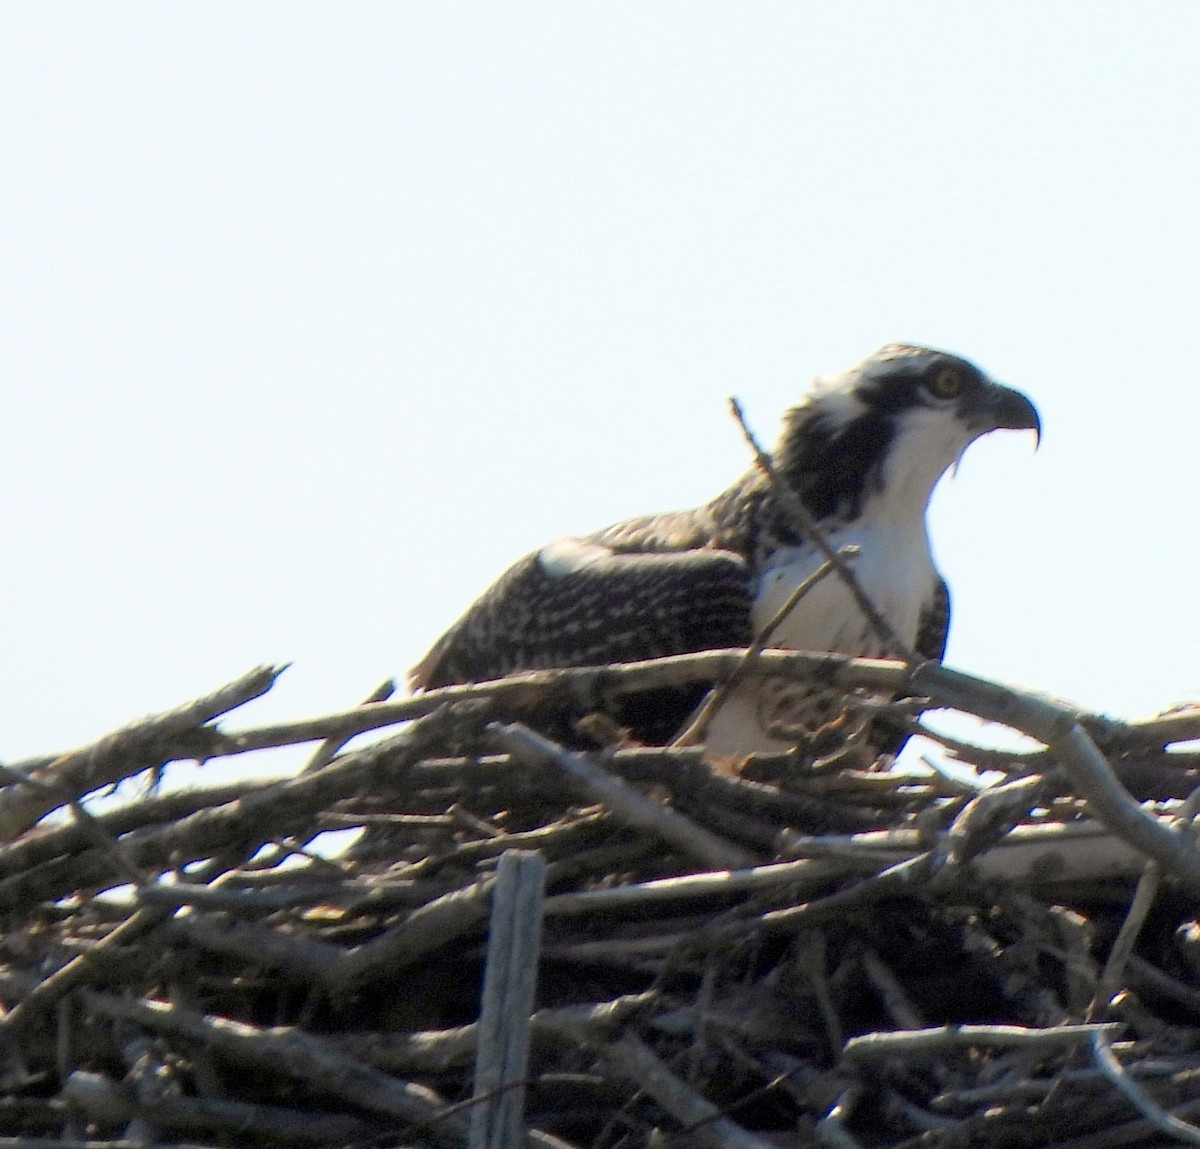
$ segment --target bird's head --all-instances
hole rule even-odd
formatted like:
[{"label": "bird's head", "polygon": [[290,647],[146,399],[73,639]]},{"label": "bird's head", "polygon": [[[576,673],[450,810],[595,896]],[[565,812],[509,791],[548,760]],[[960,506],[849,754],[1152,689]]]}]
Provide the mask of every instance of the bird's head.
[{"label": "bird's head", "polygon": [[998,429],[1032,430],[1040,441],[1040,418],[1031,401],[1020,392],[992,381],[970,362],[948,353],[918,346],[890,344],[846,372],[818,378],[804,400],[787,414],[776,465],[801,494],[812,513],[820,519],[832,515],[855,518],[879,495],[898,513],[908,509],[922,514],[939,477],[959,459],[967,446],[982,435]]}]

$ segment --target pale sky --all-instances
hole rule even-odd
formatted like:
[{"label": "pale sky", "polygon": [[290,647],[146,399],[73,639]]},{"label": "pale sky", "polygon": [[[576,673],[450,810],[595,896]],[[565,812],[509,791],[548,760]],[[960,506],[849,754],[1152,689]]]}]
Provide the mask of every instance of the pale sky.
[{"label": "pale sky", "polygon": [[955,595],[948,663],[1132,718],[1200,694],[1196,323],[1200,258],[1200,6],[1190,3],[703,3],[44,3],[0,5],[0,416],[3,420],[0,760],[62,750],[223,683],[258,662],[292,662],[270,698],[242,712],[241,725],[345,708],[405,669],[507,564],[544,541],[634,514],[702,503],[731,482],[750,461],[724,401],[736,393],[765,441],[814,375],[842,369],[889,341],[926,342],[964,355],[1039,403],[1045,440],[998,434],[972,447],[930,514],[935,551]]}]

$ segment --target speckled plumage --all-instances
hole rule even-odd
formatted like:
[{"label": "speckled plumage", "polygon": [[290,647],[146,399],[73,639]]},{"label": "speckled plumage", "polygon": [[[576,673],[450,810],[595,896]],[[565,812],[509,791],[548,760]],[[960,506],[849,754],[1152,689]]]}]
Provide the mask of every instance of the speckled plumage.
[{"label": "speckled plumage", "polygon": [[[426,688],[492,678],[520,670],[623,661],[747,644],[789,589],[822,561],[760,470],[753,469],[709,503],[693,510],[634,518],[579,539],[558,540],[512,566],[435,645],[413,672],[413,685]],[[975,437],[1001,427],[1038,429],[1036,410],[1022,394],[992,383],[967,361],[925,348],[891,344],[849,371],[817,380],[809,394],[785,416],[783,433],[773,457],[775,468],[837,545],[853,541],[861,550],[854,567],[861,583],[901,636],[926,658],[942,659],[949,618],[948,591],[929,554],[924,512],[936,481]],[[866,655],[884,652],[838,580],[827,579],[800,603],[772,638],[772,645]],[[711,740],[722,756],[787,746],[765,713],[762,693],[747,685],[713,721]],[[645,741],[669,739],[697,702],[695,691],[679,691],[618,715]]]}]

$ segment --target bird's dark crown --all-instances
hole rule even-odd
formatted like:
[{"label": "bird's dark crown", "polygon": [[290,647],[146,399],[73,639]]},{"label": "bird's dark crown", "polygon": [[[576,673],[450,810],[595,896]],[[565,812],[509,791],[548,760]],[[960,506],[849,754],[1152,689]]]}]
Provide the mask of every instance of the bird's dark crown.
[{"label": "bird's dark crown", "polygon": [[842,377],[851,381],[853,394],[868,406],[878,411],[897,412],[922,405],[934,406],[961,399],[990,385],[990,380],[969,361],[946,352],[915,345],[888,344]]},{"label": "bird's dark crown", "polygon": [[[852,520],[860,514],[865,500],[883,486],[885,459],[899,439],[936,419],[946,428],[945,439],[952,449],[942,466],[947,468],[974,437],[1000,427],[1040,429],[1036,411],[1025,396],[994,383],[970,362],[950,353],[915,345],[889,344],[846,372],[817,379],[806,399],[786,414],[783,434],[776,455],[776,465],[818,520],[834,516]],[[915,451],[920,442],[909,438]]]}]

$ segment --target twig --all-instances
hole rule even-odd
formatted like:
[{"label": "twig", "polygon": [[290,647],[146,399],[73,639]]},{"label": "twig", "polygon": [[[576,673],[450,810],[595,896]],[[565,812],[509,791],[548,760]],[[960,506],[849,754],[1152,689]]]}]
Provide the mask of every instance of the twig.
[{"label": "twig", "polygon": [[757,1136],[723,1115],[719,1109],[672,1073],[649,1047],[637,1037],[631,1034],[599,1048],[600,1055],[624,1077],[646,1092],[668,1113],[685,1127],[690,1141],[714,1149],[771,1149],[771,1142]]},{"label": "twig", "polygon": [[916,1031],[922,1027],[923,1021],[897,976],[882,960],[873,948],[867,947],[862,954],[863,966],[868,978],[893,1022],[907,1030]]},{"label": "twig", "polygon": [[961,865],[1002,841],[1031,811],[1044,787],[1040,776],[1034,775],[988,788],[977,793],[954,819],[936,850],[938,860],[949,866]]},{"label": "twig", "polygon": [[[346,735],[335,735],[325,739],[312,755],[301,771],[303,773],[311,773],[322,768],[330,762],[350,737]],[[395,693],[395,680],[387,679],[378,686],[363,701],[362,706],[369,706],[386,701]]]},{"label": "twig", "polygon": [[1104,1015],[1119,987],[1134,946],[1157,895],[1162,875],[1161,866],[1152,860],[1147,862],[1138,883],[1127,914],[1111,950],[1093,997],[1085,1016],[1088,1021]]},{"label": "twig", "polygon": [[169,922],[164,931],[167,937],[182,945],[193,947],[199,951],[228,955],[261,968],[278,970],[300,981],[328,980],[336,976],[345,957],[344,950],[327,942],[234,920],[225,920],[211,913],[194,913]]},{"label": "twig", "polygon": [[[1091,1068],[1071,1069],[1051,1077],[1018,1077],[1008,1075],[1000,1080],[973,1088],[957,1089],[933,1097],[931,1104],[939,1110],[963,1112],[978,1107],[990,1107],[1021,1101],[1041,1101],[1052,1088],[1065,1087],[1073,1091],[1084,1087],[1093,1089],[1104,1086],[1108,1079],[1095,1066]],[[1160,1079],[1169,1078],[1196,1068],[1194,1060],[1148,1058],[1132,1062],[1125,1070],[1132,1076]]]},{"label": "twig", "polygon": [[[98,1141],[90,1137],[84,1138],[71,1137],[53,1138],[6,1137],[0,1136],[0,1149],[146,1149],[146,1142],[141,1137]],[[174,1142],[169,1149],[225,1149],[225,1144],[189,1142]]]},{"label": "twig", "polygon": [[988,1048],[1028,1048],[1048,1050],[1092,1040],[1096,1032],[1115,1033],[1124,1027],[1119,1023],[1083,1023],[1036,1028],[1008,1025],[951,1025],[919,1030],[872,1033],[849,1039],[842,1051],[843,1060],[854,1063],[871,1062],[893,1057],[910,1057],[944,1053],[948,1050]]},{"label": "twig", "polygon": [[[227,849],[230,842],[259,844],[313,827],[317,812],[363,785],[374,773],[387,767],[399,769],[422,754],[429,740],[439,735],[439,717],[436,713],[421,723],[414,723],[387,741],[345,755],[319,772],[283,780],[263,788],[249,787],[242,799],[214,808],[201,809],[171,825],[133,833],[123,844],[129,859],[136,865],[149,869],[179,866]],[[111,877],[111,867],[103,856],[88,852],[70,860],[70,866],[18,875],[10,882],[0,882],[0,906],[62,896],[63,892],[90,881],[101,888]]]},{"label": "twig", "polygon": [[[427,716],[447,704],[466,701],[520,707],[571,700],[594,710],[607,698],[667,686],[704,683],[728,677],[744,659],[744,649],[705,652],[624,664],[527,672],[477,684],[441,688],[398,701],[375,703],[308,719],[228,732],[200,724],[164,739],[157,764],[187,758],[208,759],[328,739],[339,740]],[[910,684],[904,663],[803,652],[772,651],[764,649],[750,675],[818,680],[848,690],[859,687],[885,693],[901,690]],[[1132,750],[1157,750],[1173,743],[1200,740],[1200,711],[1190,711],[1123,723],[1102,715],[1078,712],[1078,721],[1104,745]],[[40,756],[2,767],[17,789],[37,788],[43,770],[83,752],[62,755]],[[65,803],[66,795],[48,785],[45,791]]]},{"label": "twig", "polygon": [[262,666],[255,669],[227,685],[172,710],[140,720],[84,748],[62,756],[38,770],[27,782],[0,789],[0,840],[14,838],[55,808],[90,792],[162,763],[162,745],[267,692],[284,668]]},{"label": "twig", "polygon": [[619,779],[607,773],[585,755],[568,751],[520,724],[494,724],[488,727],[491,739],[497,746],[521,757],[552,763],[564,771],[594,799],[603,802],[622,821],[654,833],[707,864],[724,868],[741,868],[754,863],[754,857],[698,826],[674,810],[646,798]]},{"label": "twig", "polygon": [[1132,986],[1136,989],[1144,988],[1164,997],[1196,1014],[1200,1014],[1200,991],[1167,974],[1150,962],[1136,954],[1131,954],[1126,964]]},{"label": "twig", "polygon": [[211,1130],[232,1139],[254,1136],[266,1139],[273,1144],[346,1144],[365,1140],[373,1130],[371,1125],[357,1118],[295,1110],[262,1104],[249,1104],[219,1099],[160,1096],[148,1105],[130,1096],[129,1091],[100,1074],[76,1070],[71,1073],[62,1090],[62,1097],[97,1123],[113,1125],[137,1116],[151,1118],[157,1125],[174,1130]]},{"label": "twig", "polygon": [[439,897],[421,907],[376,938],[347,952],[323,978],[329,992],[343,993],[368,980],[382,969],[392,975],[418,961],[426,955],[481,926],[490,911],[495,876],[488,876],[470,885]]},{"label": "twig", "polygon": [[76,957],[43,981],[6,1015],[0,1021],[0,1038],[39,1017],[43,1012],[82,982],[108,952],[153,929],[169,915],[170,909],[156,907],[141,909],[112,930],[105,938],[90,950]]},{"label": "twig", "polygon": [[[374,1032],[333,1035],[328,1040],[356,1058],[386,1071],[419,1074],[439,1073],[472,1064],[477,1047],[479,1030],[478,1022],[449,1029],[408,1033]],[[651,1009],[659,1000],[657,993],[627,994],[606,1002],[540,1009],[532,1015],[530,1022],[535,1044],[574,1044],[610,1040],[617,1036],[620,1029]]]},{"label": "twig", "polygon": [[857,1104],[862,1091],[860,1086],[854,1085],[842,1092],[828,1111],[817,1124],[816,1133],[821,1143],[836,1149],[862,1149],[862,1144],[850,1134],[846,1126],[846,1121]]},{"label": "twig", "polygon": [[124,999],[92,991],[82,991],[86,1007],[109,1018],[130,1020],[155,1032],[179,1035],[202,1043],[236,1061],[270,1072],[284,1074],[305,1082],[309,1088],[337,1096],[364,1111],[399,1117],[429,1131],[435,1137],[460,1145],[467,1129],[461,1118],[444,1114],[445,1104],[431,1089],[399,1081],[366,1066],[312,1035],[289,1028],[262,1028],[221,1018],[214,1018],[161,1001]]},{"label": "twig", "polygon": [[830,1053],[840,1051],[845,1041],[845,1029],[834,1002],[826,969],[827,953],[826,931],[815,928],[807,934],[807,941],[800,953],[800,960],[809,977],[820,1014]]},{"label": "twig", "polygon": [[[91,814],[92,819],[109,839],[117,839],[133,830],[157,824],[172,824],[200,809],[223,805],[276,784],[279,780],[244,779],[238,782],[144,798],[101,814]],[[59,856],[78,852],[95,841],[94,834],[81,822],[73,821],[60,826],[40,827],[37,835],[27,835],[16,842],[0,845],[0,878],[24,873]]]},{"label": "twig", "polygon": [[1185,881],[1200,885],[1200,851],[1194,841],[1142,810],[1123,787],[1081,723],[1079,715],[1069,707],[1033,693],[1006,687],[928,663],[914,669],[912,679],[915,692],[928,693],[936,704],[951,706],[1007,725],[1032,736],[1052,748],[1080,794],[1111,831]]},{"label": "twig", "polygon": [[1200,1145],[1200,1128],[1175,1116],[1161,1108],[1132,1077],[1127,1074],[1111,1048],[1108,1030],[1096,1030],[1091,1039],[1093,1056],[1097,1066],[1130,1103],[1158,1129],[1176,1139],[1192,1145]]},{"label": "twig", "polygon": [[[546,901],[546,915],[555,917],[597,913],[631,912],[681,900],[710,899],[726,900],[732,895],[778,889],[797,893],[806,889],[819,889],[859,869],[853,858],[835,861],[804,861],[768,864],[743,869],[693,873],[678,877],[635,883],[604,889],[589,890],[552,895]],[[861,866],[869,871],[888,865],[888,858],[860,858]]]},{"label": "twig", "polygon": [[1102,733],[1105,741],[1127,748],[1148,747],[1160,748],[1173,743],[1193,741],[1200,739],[1200,705],[1193,704],[1151,718],[1122,722],[1109,719],[1103,720],[1096,716],[1095,720],[1098,725],[1102,723]]}]

